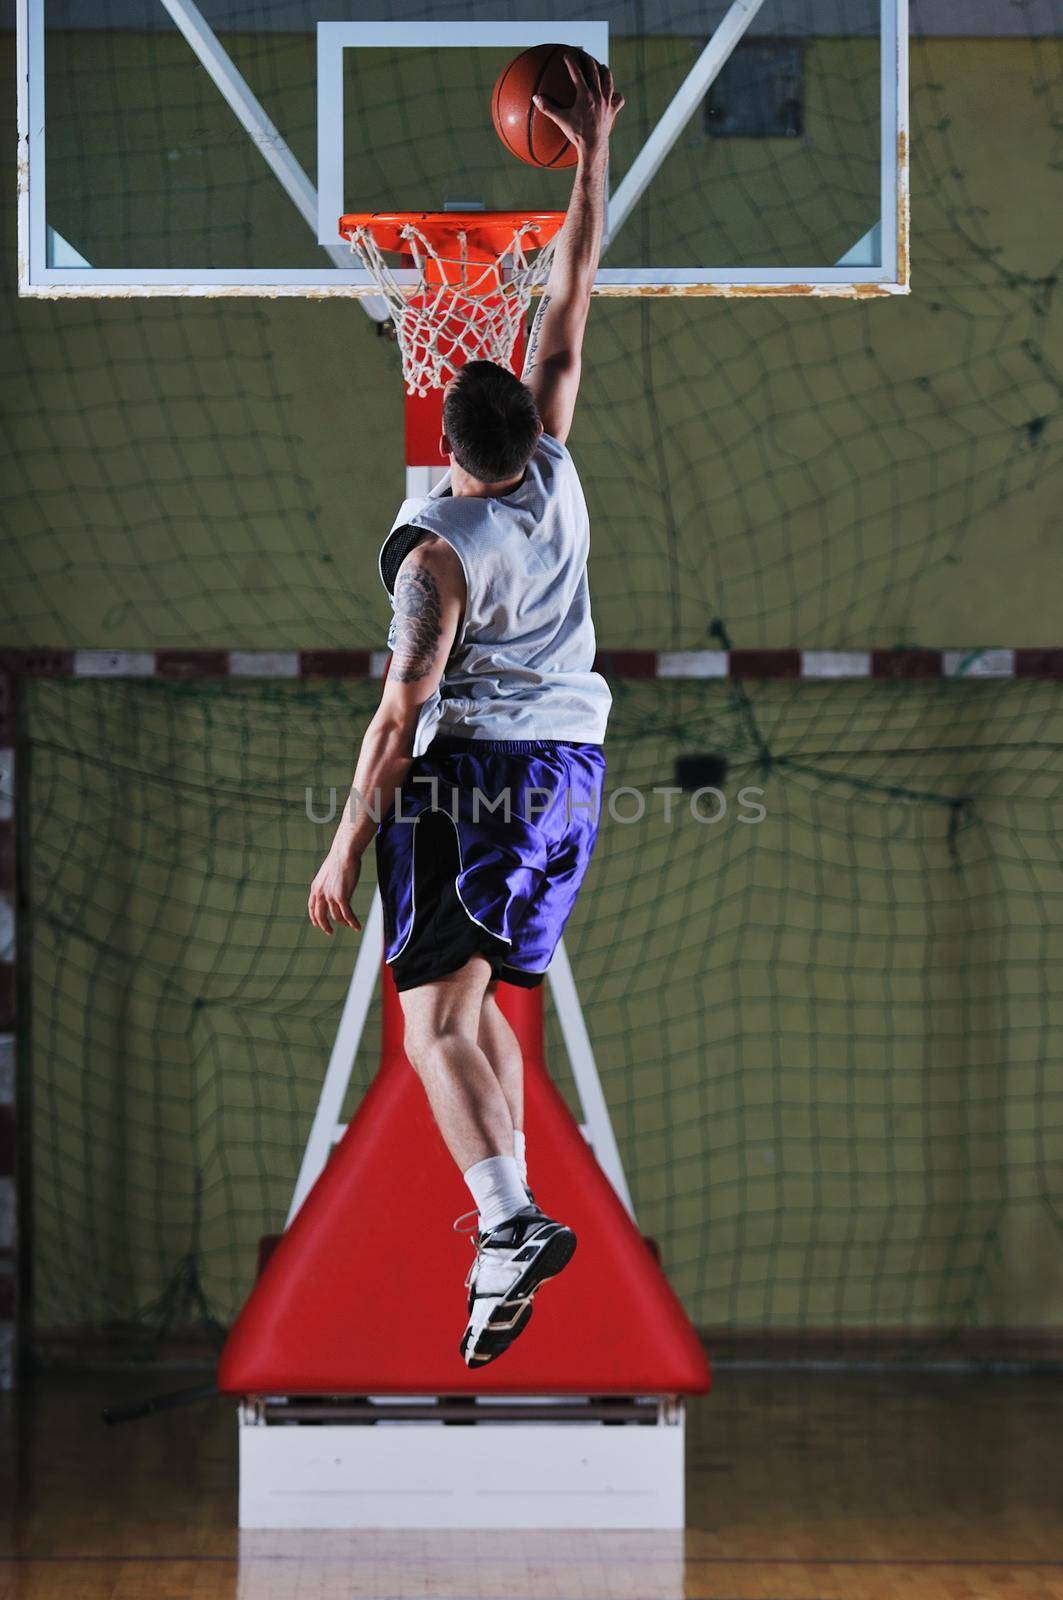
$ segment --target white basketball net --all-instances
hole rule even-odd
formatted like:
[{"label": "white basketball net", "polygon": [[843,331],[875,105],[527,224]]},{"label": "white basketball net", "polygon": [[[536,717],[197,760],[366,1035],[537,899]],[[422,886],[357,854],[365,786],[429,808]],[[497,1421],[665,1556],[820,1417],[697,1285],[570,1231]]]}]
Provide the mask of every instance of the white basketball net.
[{"label": "white basketball net", "polygon": [[[388,306],[399,347],[407,393],[421,395],[446,383],[468,359],[488,359],[508,366],[533,290],[547,277],[555,242],[553,238],[530,260],[525,251],[525,236],[535,228],[533,222],[516,226],[511,244],[499,259],[487,262],[467,259],[466,234],[459,232],[445,254],[414,224],[407,223],[400,234],[421,278],[416,289],[400,286],[374,237],[365,226],[354,228],[348,236],[351,249],[375,281]],[[427,283],[425,274],[430,263],[443,264],[451,281]]]}]

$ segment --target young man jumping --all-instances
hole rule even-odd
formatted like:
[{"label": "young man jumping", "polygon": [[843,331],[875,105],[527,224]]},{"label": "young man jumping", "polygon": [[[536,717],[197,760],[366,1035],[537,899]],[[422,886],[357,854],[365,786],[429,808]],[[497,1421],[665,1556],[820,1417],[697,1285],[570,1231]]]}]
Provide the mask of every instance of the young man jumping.
[{"label": "young man jumping", "polygon": [[350,797],[330,851],[311,886],[308,908],[312,924],[331,935],[334,923],[361,928],[351,908],[363,853],[375,836],[387,952],[404,1013],[406,1053],[422,1082],[436,1123],[477,1204],[478,1230],[461,1353],[470,1367],[500,1356],[527,1325],[536,1290],[565,1267],[577,1246],[573,1231],[542,1213],[527,1186],[520,1046],[493,997],[497,980],[531,987],[541,982],[576,897],[595,842],[604,773],[602,746],[610,704],[608,685],[593,669],[595,646],[586,575],[590,520],[576,470],[566,447],[580,380],[582,343],[603,235],[608,138],[623,101],[608,70],[580,51],[566,57],[576,93],[571,108],[536,99],[578,150],[573,193],[529,339],[522,379],[489,361],[470,361],[444,389],[442,448],[451,470],[428,497],[405,501],[380,554],[380,574],[392,598],[391,663],[380,703],[363,739]]}]

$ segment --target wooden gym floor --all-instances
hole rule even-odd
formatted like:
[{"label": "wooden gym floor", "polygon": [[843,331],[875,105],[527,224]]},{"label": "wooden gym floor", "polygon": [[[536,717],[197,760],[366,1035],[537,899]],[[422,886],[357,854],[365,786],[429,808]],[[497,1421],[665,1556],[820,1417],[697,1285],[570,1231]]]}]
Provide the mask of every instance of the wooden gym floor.
[{"label": "wooden gym floor", "polygon": [[1063,1379],[1053,1378],[720,1371],[714,1396],[692,1407],[687,1534],[242,1534],[235,1529],[235,1426],[233,1405],[220,1401],[109,1429],[99,1421],[103,1405],[207,1380],[202,1374],[45,1376],[20,1398],[0,1401],[0,1502],[7,1512],[0,1556],[0,1597],[17,1600],[451,1600],[883,1600],[1063,1600]]}]

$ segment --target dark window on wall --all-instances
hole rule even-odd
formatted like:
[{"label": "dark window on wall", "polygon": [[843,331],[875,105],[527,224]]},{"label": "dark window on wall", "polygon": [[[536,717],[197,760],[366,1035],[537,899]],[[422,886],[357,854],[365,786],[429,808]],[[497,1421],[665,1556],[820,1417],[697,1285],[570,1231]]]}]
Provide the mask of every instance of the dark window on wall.
[{"label": "dark window on wall", "polygon": [[703,102],[703,129],[714,137],[793,138],[801,136],[803,117],[802,49],[800,43],[785,40],[758,39],[739,43]]}]

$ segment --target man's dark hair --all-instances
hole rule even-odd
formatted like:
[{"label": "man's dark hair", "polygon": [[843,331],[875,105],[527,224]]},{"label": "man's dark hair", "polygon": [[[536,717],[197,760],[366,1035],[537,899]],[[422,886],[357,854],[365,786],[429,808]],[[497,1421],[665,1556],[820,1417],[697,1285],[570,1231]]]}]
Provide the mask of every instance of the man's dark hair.
[{"label": "man's dark hair", "polygon": [[509,370],[489,360],[475,360],[464,364],[443,403],[443,427],[455,459],[465,471],[483,483],[500,482],[522,471],[534,453],[540,430],[536,403],[529,389]]}]

